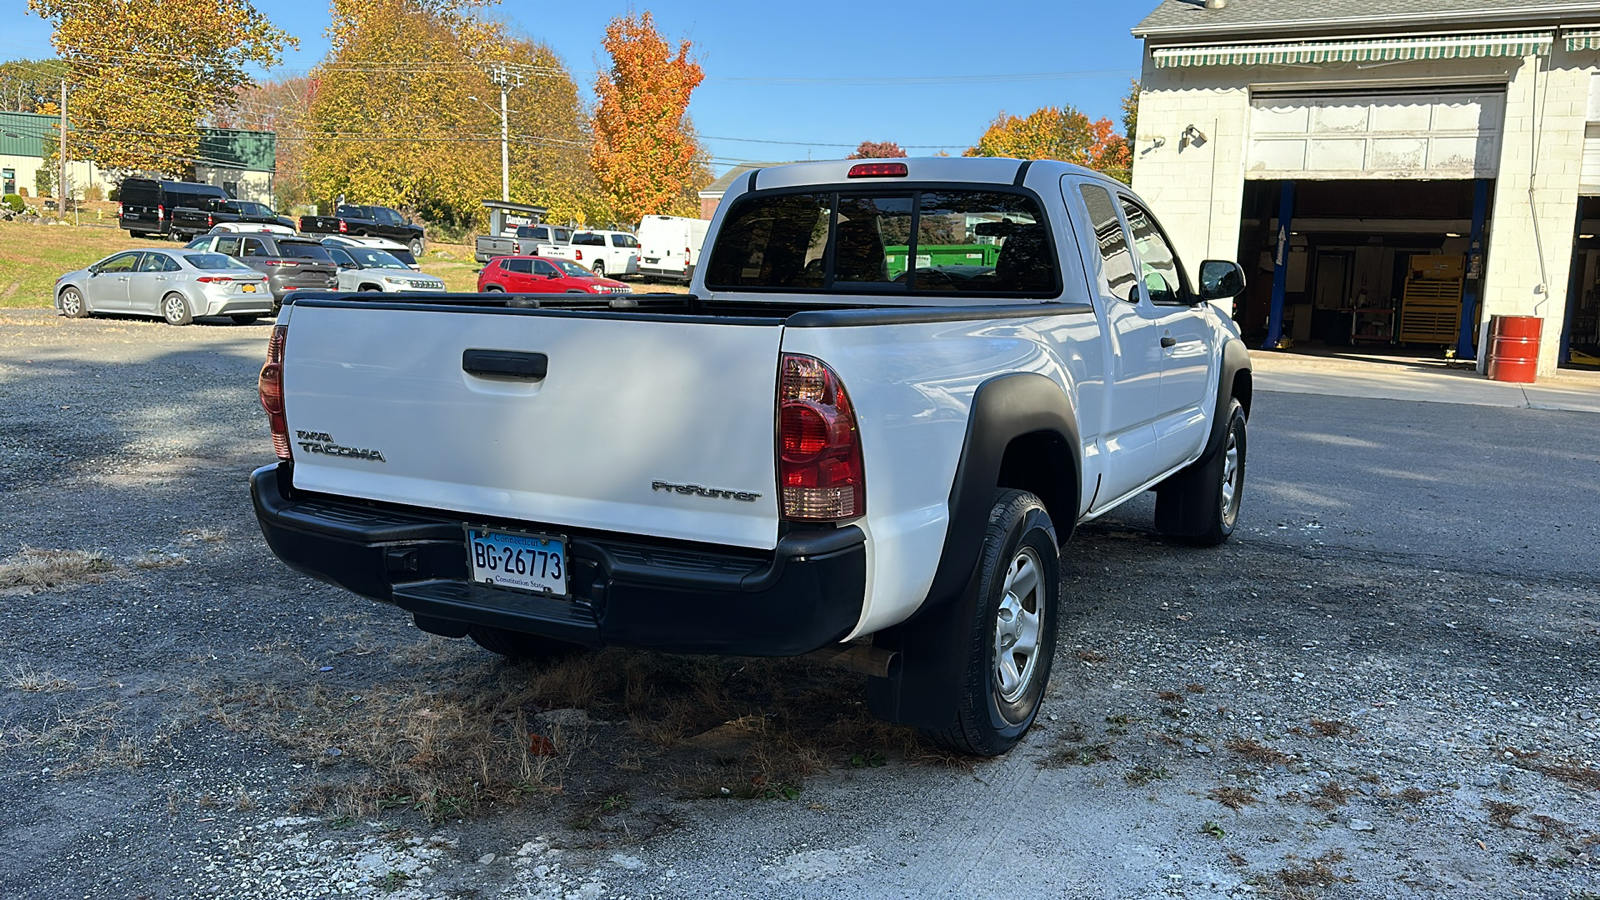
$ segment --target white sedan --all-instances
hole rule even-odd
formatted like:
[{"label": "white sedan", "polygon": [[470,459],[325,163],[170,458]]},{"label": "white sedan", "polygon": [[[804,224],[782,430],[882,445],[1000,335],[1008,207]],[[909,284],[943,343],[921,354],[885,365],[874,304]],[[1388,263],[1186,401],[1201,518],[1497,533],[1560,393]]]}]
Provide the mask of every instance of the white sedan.
[{"label": "white sedan", "polygon": [[273,312],[273,299],[266,276],[234,258],[218,253],[184,250],[131,250],[114,254],[84,269],[62,275],[55,284],[54,305],[60,314],[72,319],[100,313],[159,317],[174,325],[189,325],[196,317],[228,316],[237,324],[249,324]]}]

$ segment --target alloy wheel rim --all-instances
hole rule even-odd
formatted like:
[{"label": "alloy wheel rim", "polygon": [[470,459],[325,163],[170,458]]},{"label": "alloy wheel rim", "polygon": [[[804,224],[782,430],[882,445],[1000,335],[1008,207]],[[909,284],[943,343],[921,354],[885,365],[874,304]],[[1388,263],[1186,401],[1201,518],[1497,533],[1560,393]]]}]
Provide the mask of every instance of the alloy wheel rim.
[{"label": "alloy wheel rim", "polygon": [[62,304],[63,312],[70,316],[77,313],[81,305],[81,299],[75,290],[68,290],[62,294]]},{"label": "alloy wheel rim", "polygon": [[1001,701],[1014,704],[1028,691],[1039,665],[1044,601],[1043,564],[1032,547],[1022,547],[1008,566],[996,620],[995,643],[995,682]]},{"label": "alloy wheel rim", "polygon": [[1222,480],[1222,513],[1225,521],[1232,522],[1237,512],[1237,503],[1239,491],[1240,461],[1237,433],[1230,429],[1224,457]]},{"label": "alloy wheel rim", "polygon": [[165,309],[166,317],[171,321],[177,321],[182,318],[184,310],[184,305],[182,300],[174,296],[167,299],[165,305]]}]

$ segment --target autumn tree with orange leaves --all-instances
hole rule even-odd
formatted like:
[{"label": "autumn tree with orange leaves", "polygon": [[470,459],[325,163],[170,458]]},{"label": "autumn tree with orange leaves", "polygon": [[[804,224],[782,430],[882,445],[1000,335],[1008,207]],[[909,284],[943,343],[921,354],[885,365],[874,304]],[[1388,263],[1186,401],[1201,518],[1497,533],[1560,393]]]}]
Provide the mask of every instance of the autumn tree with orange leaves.
[{"label": "autumn tree with orange leaves", "polygon": [[964,156],[1007,157],[1023,159],[1054,159],[1085,166],[1127,182],[1131,176],[1131,153],[1126,139],[1118,133],[1113,122],[1105,118],[1095,121],[1070,106],[1042,108],[1025,117],[1012,116],[1002,111],[991,124],[975,146],[965,151]]},{"label": "autumn tree with orange leaves", "polygon": [[701,67],[690,58],[691,42],[682,40],[675,55],[658,33],[650,12],[614,18],[607,28],[603,46],[612,59],[610,71],[599,74],[595,85],[599,101],[593,124],[592,168],[619,220],[634,224],[647,214],[697,215],[696,190],[711,179],[706,157],[686,115],[692,92],[704,78]]}]

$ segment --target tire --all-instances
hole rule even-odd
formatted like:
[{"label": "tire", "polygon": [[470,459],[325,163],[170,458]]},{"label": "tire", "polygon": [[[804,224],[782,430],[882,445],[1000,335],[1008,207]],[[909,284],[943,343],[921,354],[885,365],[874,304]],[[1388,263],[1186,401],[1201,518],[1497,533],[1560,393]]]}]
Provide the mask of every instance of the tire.
[{"label": "tire", "polygon": [[88,315],[88,310],[82,294],[77,288],[70,286],[62,290],[60,297],[61,311],[63,316],[70,318],[82,318]]},{"label": "tire", "polygon": [[491,284],[484,287],[484,293],[504,292],[504,288],[497,285]]},{"label": "tire", "polygon": [[518,662],[536,662],[560,659],[582,651],[583,646],[541,636],[491,627],[475,625],[469,627],[468,633],[472,640],[484,649]]},{"label": "tire", "polygon": [[190,325],[193,321],[193,316],[187,299],[182,294],[174,292],[164,296],[161,305],[162,318],[170,325],[179,326]]},{"label": "tire", "polygon": [[130,231],[130,237],[137,239],[148,239],[150,235],[148,232],[136,231]]},{"label": "tire", "polygon": [[968,755],[992,757],[1007,753],[1031,727],[1038,713],[1049,678],[1056,642],[1060,584],[1060,562],[1054,527],[1042,502],[1033,493],[1007,489],[998,492],[990,514],[978,565],[978,590],[955,724],[941,731],[924,731],[925,736],[941,746]]},{"label": "tire", "polygon": [[1158,531],[1173,538],[1199,546],[1214,546],[1225,542],[1235,530],[1243,497],[1247,449],[1246,416],[1238,399],[1230,399],[1227,411],[1226,432],[1222,443],[1210,457],[1200,460],[1174,475],[1158,486],[1155,522]]},{"label": "tire", "polygon": [[420,238],[414,238],[408,243],[408,248],[414,257],[421,258],[424,252],[424,241]]},{"label": "tire", "polygon": [[230,317],[234,324],[245,326],[254,324],[260,317],[259,315],[249,314],[230,315]]},{"label": "tire", "polygon": [[605,265],[603,260],[596,260],[591,268],[592,271],[598,276],[605,276]]}]

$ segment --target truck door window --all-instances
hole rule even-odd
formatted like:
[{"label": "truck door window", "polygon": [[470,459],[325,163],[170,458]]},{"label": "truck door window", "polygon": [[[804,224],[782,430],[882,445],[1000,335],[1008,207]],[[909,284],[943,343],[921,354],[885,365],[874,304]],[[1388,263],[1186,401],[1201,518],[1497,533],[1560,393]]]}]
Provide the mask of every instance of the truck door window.
[{"label": "truck door window", "polygon": [[611,236],[612,246],[623,248],[638,248],[640,245],[636,238],[631,235],[616,234]]},{"label": "truck door window", "polygon": [[1123,197],[1122,203],[1139,257],[1141,279],[1145,284],[1152,303],[1159,305],[1184,305],[1183,284],[1175,254],[1155,224],[1153,217],[1137,204]]},{"label": "truck door window", "polygon": [[1137,303],[1139,299],[1135,291],[1136,280],[1131,252],[1116,207],[1108,190],[1098,185],[1082,184],[1079,189],[1090,215],[1102,261],[1103,273],[1112,295],[1123,301]]}]

